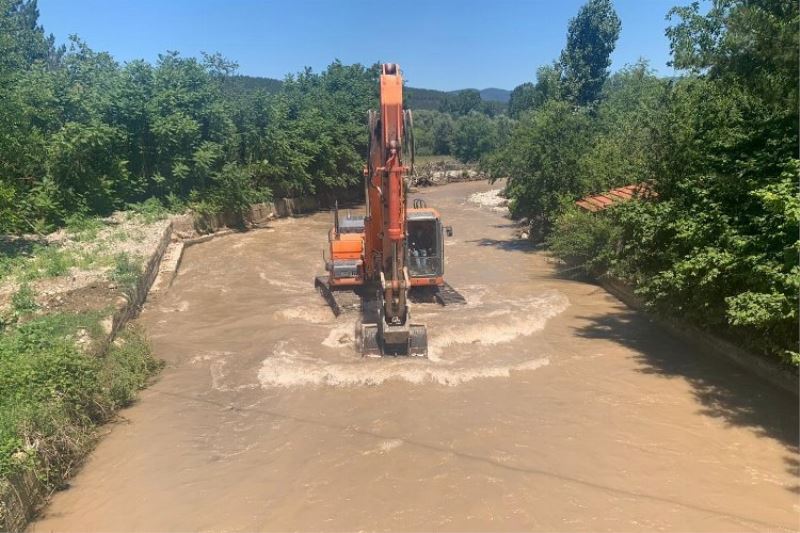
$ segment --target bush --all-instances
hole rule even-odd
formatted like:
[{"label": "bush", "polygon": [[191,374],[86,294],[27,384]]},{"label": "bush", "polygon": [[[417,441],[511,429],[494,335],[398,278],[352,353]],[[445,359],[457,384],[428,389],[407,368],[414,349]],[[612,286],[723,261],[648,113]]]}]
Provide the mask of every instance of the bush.
[{"label": "bush", "polygon": [[252,204],[270,199],[271,195],[269,190],[265,188],[257,188],[254,183],[253,177],[247,169],[232,163],[224,165],[222,170],[213,176],[214,185],[210,193],[202,199],[198,196],[192,206],[199,214],[219,214],[224,213],[233,217],[236,224],[240,225],[244,224],[246,214]]},{"label": "bush", "polygon": [[12,312],[15,318],[23,317],[36,311],[39,307],[36,302],[32,288],[27,283],[23,283],[20,287],[12,296],[11,301]]},{"label": "bush", "polygon": [[[169,216],[170,210],[166,208],[158,198],[152,197],[144,201],[137,203],[130,203],[126,206],[128,210],[141,219],[144,223],[149,224],[165,218]],[[169,197],[175,199],[176,197],[174,194]]]},{"label": "bush", "polygon": [[131,324],[114,343],[109,352],[100,373],[100,378],[103,393],[109,403],[110,409],[116,409],[127,406],[134,401],[137,391],[143,388],[147,384],[148,378],[163,367],[163,361],[157,360],[152,357],[150,344],[142,328]]},{"label": "bush", "polygon": [[111,279],[122,288],[126,292],[132,291],[135,287],[142,273],[142,268],[141,261],[124,252],[119,252],[114,259],[114,266],[111,275]]},{"label": "bush", "polygon": [[58,478],[89,440],[95,425],[108,419],[115,409],[129,404],[151,375],[162,366],[152,358],[147,340],[139,329],[131,327],[124,331],[106,355],[92,353],[94,343],[103,333],[99,323],[100,313],[60,313],[37,318],[6,332],[0,338],[0,430],[0,477],[23,468],[31,468],[47,481]]},{"label": "bush", "polygon": [[591,275],[598,276],[607,272],[613,263],[622,232],[613,218],[607,213],[590,213],[574,208],[565,212],[557,219],[551,232],[546,241],[551,251],[558,257],[566,261],[570,267],[575,267]]}]

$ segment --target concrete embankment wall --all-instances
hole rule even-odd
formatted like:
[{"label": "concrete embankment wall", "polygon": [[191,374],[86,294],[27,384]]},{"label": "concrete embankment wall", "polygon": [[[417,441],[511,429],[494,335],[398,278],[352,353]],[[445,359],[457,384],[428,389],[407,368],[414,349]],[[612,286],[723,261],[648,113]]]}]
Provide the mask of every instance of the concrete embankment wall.
[{"label": "concrete embankment wall", "polygon": [[776,386],[791,392],[796,395],[800,394],[797,373],[783,367],[777,363],[752,353],[728,341],[681,320],[653,315],[646,310],[643,300],[634,293],[633,287],[613,278],[601,277],[599,282],[605,289],[631,308],[644,312],[655,322],[678,338],[702,352],[726,359],[767,380]]}]

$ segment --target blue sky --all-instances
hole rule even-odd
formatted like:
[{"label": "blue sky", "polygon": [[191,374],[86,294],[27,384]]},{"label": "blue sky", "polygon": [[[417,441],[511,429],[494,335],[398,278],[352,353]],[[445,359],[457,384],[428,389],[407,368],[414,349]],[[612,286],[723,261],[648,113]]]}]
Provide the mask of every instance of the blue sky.
[{"label": "blue sky", "polygon": [[[218,52],[238,62],[240,74],[279,78],[308,66],[320,71],[336,57],[346,63],[398,62],[402,67],[410,86],[445,90],[494,87],[510,89],[525,81],[533,81],[537,67],[556,59],[565,43],[568,20],[575,15],[584,0],[441,0],[437,1],[325,0],[111,0],[39,0],[40,23],[62,43],[74,32],[96,50],[109,51],[119,62],[142,58],[153,62],[164,50],[177,50],[188,57],[202,52]],[[612,59],[615,70],[644,56],[661,75],[671,75],[665,15],[672,6],[686,4],[689,0],[616,0],[615,6],[622,21],[622,32]]]}]

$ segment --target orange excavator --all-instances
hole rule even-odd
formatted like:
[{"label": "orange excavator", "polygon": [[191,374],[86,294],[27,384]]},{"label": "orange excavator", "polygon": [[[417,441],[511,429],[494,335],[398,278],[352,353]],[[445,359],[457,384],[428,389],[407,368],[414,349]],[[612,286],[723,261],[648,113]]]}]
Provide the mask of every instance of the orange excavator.
[{"label": "orange excavator", "polygon": [[315,284],[337,315],[348,309],[359,309],[362,315],[356,331],[357,349],[364,355],[400,355],[427,356],[427,331],[425,325],[412,322],[410,301],[435,301],[442,305],[464,303],[463,298],[444,281],[444,236],[452,234],[452,228],[443,226],[439,213],[417,198],[408,209],[407,198],[409,163],[413,166],[413,120],[411,111],[403,109],[403,79],[397,64],[383,64],[380,79],[380,112],[370,111],[368,115],[369,142],[367,166],[364,171],[365,181],[366,217],[350,216],[340,219],[337,206],[334,212],[334,224],[329,232],[327,253],[323,254],[328,275],[316,277]]}]

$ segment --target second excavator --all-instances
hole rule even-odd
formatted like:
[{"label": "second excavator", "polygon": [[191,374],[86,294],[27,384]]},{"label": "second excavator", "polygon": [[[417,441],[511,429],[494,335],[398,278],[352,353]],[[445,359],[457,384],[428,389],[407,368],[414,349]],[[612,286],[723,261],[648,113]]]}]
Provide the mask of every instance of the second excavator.
[{"label": "second excavator", "polygon": [[444,281],[444,236],[452,234],[452,228],[443,226],[439,213],[417,198],[408,209],[407,198],[409,163],[413,165],[413,121],[411,110],[403,110],[403,79],[397,64],[383,64],[380,78],[380,112],[370,111],[368,115],[369,142],[365,181],[366,216],[340,218],[337,208],[334,215],[334,224],[329,233],[325,261],[328,275],[317,277],[315,284],[337,314],[346,309],[359,309],[362,315],[356,333],[357,348],[364,355],[400,355],[427,356],[427,326],[411,321],[411,296],[435,301],[442,305],[463,303],[464,299]]}]

